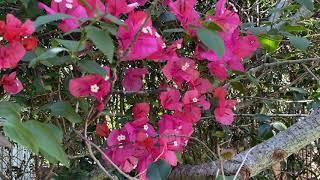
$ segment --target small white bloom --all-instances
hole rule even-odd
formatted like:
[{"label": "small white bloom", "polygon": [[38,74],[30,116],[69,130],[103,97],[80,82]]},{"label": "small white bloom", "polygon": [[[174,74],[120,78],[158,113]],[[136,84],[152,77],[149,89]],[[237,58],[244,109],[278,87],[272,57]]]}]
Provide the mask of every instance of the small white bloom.
[{"label": "small white bloom", "polygon": [[127,138],[123,135],[121,134],[117,136],[117,140],[120,141],[125,140]]},{"label": "small white bloom", "polygon": [[192,100],[194,103],[198,102],[198,100],[195,96]]},{"label": "small white bloom", "polygon": [[178,142],[176,141],[174,141],[173,144],[173,146],[177,147],[178,146]]},{"label": "small white bloom", "polygon": [[142,31],[145,35],[146,34],[148,33],[148,30],[145,26],[143,29],[142,27]]},{"label": "small white bloom", "polygon": [[143,126],[144,130],[147,131],[148,129],[148,125],[147,124]]},{"label": "small white bloom", "polygon": [[190,67],[190,64],[188,62],[184,64],[181,68],[184,72],[185,71]]},{"label": "small white bloom", "polygon": [[66,3],[65,6],[66,8],[71,9],[73,8],[73,5],[69,3]]},{"label": "small white bloom", "polygon": [[110,79],[110,78],[107,74],[105,78],[106,81]]},{"label": "small white bloom", "polygon": [[165,47],[166,49],[166,44],[164,42],[162,45],[163,50]]},{"label": "small white bloom", "polygon": [[63,2],[61,1],[63,0],[54,0],[54,2],[59,3]]},{"label": "small white bloom", "polygon": [[95,85],[91,85],[90,88],[91,92],[96,93],[98,92],[100,88],[99,87],[97,84],[93,84]]},{"label": "small white bloom", "polygon": [[177,49],[181,49],[182,48],[182,44],[178,43],[180,44],[177,44]]}]

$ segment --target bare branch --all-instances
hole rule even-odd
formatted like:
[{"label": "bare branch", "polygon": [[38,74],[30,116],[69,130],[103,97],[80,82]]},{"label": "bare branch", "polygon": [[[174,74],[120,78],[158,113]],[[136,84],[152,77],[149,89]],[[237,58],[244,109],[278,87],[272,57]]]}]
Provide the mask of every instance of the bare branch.
[{"label": "bare branch", "polygon": [[[297,152],[301,149],[307,145],[320,138],[320,108],[317,108],[312,114],[307,117],[302,119],[295,124],[290,127],[286,130],[278,134],[272,138],[260,144],[256,145],[247,158],[243,166],[240,171],[239,178],[242,179],[248,179],[253,176],[257,175],[258,173],[274,164],[279,162],[286,158],[292,154]],[[217,175],[216,174],[218,167],[219,162],[215,161],[216,162],[210,162],[197,165],[186,165],[178,167],[174,169],[170,176],[171,179],[183,179],[183,177],[205,177]],[[224,171],[226,175],[234,175],[237,171],[243,162],[248,151],[237,154],[232,160],[224,162]]]},{"label": "bare branch", "polygon": [[270,67],[278,66],[283,65],[292,64],[296,64],[308,62],[314,61],[316,62],[320,62],[320,58],[318,57],[314,58],[299,59],[295,60],[279,60],[278,62],[268,63],[263,64],[254,68],[249,69],[248,72],[254,73],[265,68]]}]

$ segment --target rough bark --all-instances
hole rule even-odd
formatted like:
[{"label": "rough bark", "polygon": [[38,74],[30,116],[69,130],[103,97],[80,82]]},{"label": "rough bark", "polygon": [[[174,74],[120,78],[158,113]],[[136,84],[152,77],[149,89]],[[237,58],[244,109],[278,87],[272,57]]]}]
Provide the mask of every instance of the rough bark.
[{"label": "rough bark", "polygon": [[[224,173],[228,175],[235,175],[246,155],[248,155],[242,167],[238,176],[241,179],[247,179],[258,174],[258,173],[274,164],[279,162],[292,154],[297,152],[307,145],[320,138],[320,106],[311,115],[300,120],[286,130],[278,134],[272,138],[262,143],[257,145],[248,154],[248,150],[238,154],[231,160],[224,162]],[[185,165],[175,168],[170,175],[170,179],[199,179],[205,177],[207,179],[216,175],[220,163],[216,161],[217,162],[210,162],[197,165]]]}]

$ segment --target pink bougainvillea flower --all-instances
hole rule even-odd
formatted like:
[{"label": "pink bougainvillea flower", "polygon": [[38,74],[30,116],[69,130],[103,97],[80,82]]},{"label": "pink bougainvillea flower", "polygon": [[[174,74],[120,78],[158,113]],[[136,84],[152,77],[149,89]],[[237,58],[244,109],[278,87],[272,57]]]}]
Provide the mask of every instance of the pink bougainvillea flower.
[{"label": "pink bougainvillea flower", "polygon": [[125,71],[125,75],[123,80],[122,83],[123,86],[126,91],[139,91],[143,86],[142,77],[149,72],[148,71],[146,68],[130,68]]},{"label": "pink bougainvillea flower", "polygon": [[208,20],[212,20],[219,25],[223,29],[223,33],[232,34],[233,31],[237,29],[241,22],[239,17],[238,14],[234,13],[234,12],[229,10],[225,8],[225,5],[227,0],[218,0],[216,4],[216,11],[215,15],[211,17],[207,17]]},{"label": "pink bougainvillea flower", "polygon": [[109,128],[107,124],[105,123],[100,123],[96,125],[96,132],[99,136],[103,137],[107,137],[109,134]]},{"label": "pink bougainvillea flower", "polygon": [[28,37],[30,38],[26,38],[22,39],[22,43],[24,48],[25,48],[26,51],[31,51],[35,48],[37,47],[38,43],[38,39],[34,37]]},{"label": "pink bougainvillea flower", "polygon": [[23,46],[18,42],[11,42],[5,47],[0,44],[0,69],[13,68],[15,68],[20,60],[21,60],[25,53],[25,50]]},{"label": "pink bougainvillea flower", "polygon": [[196,27],[200,27],[201,23],[200,22],[200,17],[198,12],[196,11],[195,11],[194,7],[197,1],[198,0],[177,0],[174,2],[171,0],[168,4],[169,7],[171,11],[177,18],[180,22],[183,28],[187,30],[189,33],[193,34],[195,33],[195,29]]},{"label": "pink bougainvillea flower", "polygon": [[63,20],[62,21],[59,25],[58,27],[64,32],[71,31],[69,30],[77,29],[80,25],[78,19],[83,18],[87,18],[88,16],[87,12],[85,8],[85,7],[80,4],[79,4],[78,0],[52,0],[51,3],[51,7],[49,7],[43,3],[39,2],[38,5],[39,9],[44,9],[47,13],[48,14],[63,13],[72,16],[72,18],[67,18]]},{"label": "pink bougainvillea flower", "polygon": [[23,90],[23,86],[21,82],[16,78],[16,72],[12,72],[11,74],[7,75],[3,75],[0,82],[0,85],[2,85],[5,91],[11,94],[16,94]]},{"label": "pink bougainvillea flower", "polygon": [[201,117],[201,109],[199,107],[192,104],[188,104],[190,105],[184,105],[182,111],[175,111],[174,116],[184,120],[184,121],[192,123],[195,123],[199,121]]},{"label": "pink bougainvillea flower", "polygon": [[199,106],[203,107],[204,110],[208,110],[210,107],[210,103],[207,101],[206,100],[205,96],[200,94],[197,90],[190,90],[186,92],[182,99],[182,101],[184,105],[188,105],[193,104],[191,105]]},{"label": "pink bougainvillea flower", "polygon": [[108,12],[114,16],[118,17],[122,14],[126,14],[134,10],[139,4],[136,2],[131,3],[133,4],[127,4],[126,0],[106,0],[107,12]]},{"label": "pink bougainvillea flower", "polygon": [[159,98],[160,96],[160,102],[163,107],[164,108],[168,110],[177,110],[181,111],[182,109],[182,103],[180,101],[180,92],[176,89],[172,89],[164,92],[161,92]]},{"label": "pink bougainvillea flower", "polygon": [[139,103],[135,104],[133,108],[132,107],[133,117],[135,119],[146,118],[148,116],[150,109],[150,105],[148,103],[144,102],[143,103]]},{"label": "pink bougainvillea flower", "polygon": [[87,75],[79,78],[71,79],[69,83],[69,89],[71,94],[76,97],[91,96],[93,96],[100,100],[101,99],[109,93],[110,89],[110,83],[104,79],[99,75]]},{"label": "pink bougainvillea flower", "polygon": [[[149,18],[142,29],[133,45],[130,50],[125,60],[142,60],[150,56],[154,53],[160,51],[162,44],[159,44],[158,39],[159,35],[153,27],[151,19]],[[133,12],[129,14],[128,18],[125,22],[127,25],[127,27],[121,26],[119,28],[117,36],[119,42],[120,50],[120,55],[128,49],[134,37],[139,31],[141,26],[148,17],[147,13],[143,11],[136,11],[138,12]]]},{"label": "pink bougainvillea flower", "polygon": [[199,77],[199,72],[195,69],[195,65],[194,61],[188,58],[179,58],[174,61],[168,61],[164,68],[162,70],[163,74],[165,75],[168,80],[172,80],[177,83],[178,87],[179,86],[184,82],[188,82],[195,78]]},{"label": "pink bougainvillea flower", "polygon": [[226,80],[228,75],[227,72],[227,70],[224,64],[220,61],[212,61],[214,62],[210,62],[207,67],[208,67],[210,73],[214,76],[220,80]]},{"label": "pink bougainvillea flower", "polygon": [[98,102],[97,110],[102,111],[104,107],[103,100],[106,95],[110,92],[110,83],[105,79],[109,79],[110,75],[108,73],[108,67],[105,67],[106,71],[107,69],[107,74],[106,78],[103,78],[99,75],[87,75],[79,78],[71,79],[69,83],[69,88],[70,94],[76,97],[92,96],[96,98]]},{"label": "pink bougainvillea flower", "polygon": [[86,4],[85,5],[82,1],[78,2],[85,8],[88,15],[88,17],[97,17],[98,15],[105,14],[107,10],[106,11],[106,7],[105,4],[100,1],[102,0],[85,0]]},{"label": "pink bougainvillea flower", "polygon": [[[144,137],[140,136],[142,135],[138,133],[142,132],[147,137],[155,137],[156,133],[153,127],[148,123],[144,123],[139,119],[137,120],[135,120],[126,124],[125,127],[126,131],[128,132],[128,136],[131,142],[135,142],[137,140],[142,142],[143,140],[144,142]],[[143,139],[138,139],[141,138]]]},{"label": "pink bougainvillea flower", "polygon": [[225,98],[227,94],[226,90],[222,87],[219,87],[215,89],[213,93],[214,97],[218,98],[219,102],[218,106],[215,108],[214,113],[216,121],[222,124],[227,125],[231,125],[234,120],[234,114],[232,109],[233,109],[236,104],[236,101],[234,100],[229,100],[225,99]]},{"label": "pink bougainvillea flower", "polygon": [[5,22],[0,20],[0,35],[3,35],[5,32]]},{"label": "pink bougainvillea flower", "polygon": [[193,89],[197,90],[200,94],[204,94],[210,91],[212,91],[213,87],[209,80],[207,79],[205,79],[198,77],[194,79],[192,79],[189,83],[188,81],[188,85],[189,85],[191,89]]},{"label": "pink bougainvillea flower", "polygon": [[168,130],[174,130],[175,132],[175,134],[184,136],[189,137],[193,132],[192,123],[188,122],[185,121],[176,116],[169,115],[165,114],[166,115],[162,115],[161,118],[158,123],[159,129],[159,133],[162,134]]},{"label": "pink bougainvillea flower", "polygon": [[144,4],[149,0],[129,0],[130,3],[136,3],[140,6],[146,5]]},{"label": "pink bougainvillea flower", "polygon": [[[133,170],[137,167],[139,160],[137,156],[136,158],[136,146],[133,144],[127,144],[125,148],[124,147],[120,145],[121,146],[108,147],[105,152],[106,154],[112,161],[114,163],[123,171],[127,173],[131,172]],[[109,161],[105,160],[105,162],[109,163]],[[106,159],[105,157],[102,158]],[[109,137],[111,135],[110,133]]]},{"label": "pink bougainvillea flower", "polygon": [[245,58],[251,56],[256,50],[256,49],[261,47],[260,43],[259,42],[257,37],[253,35],[246,35],[248,36],[243,36],[239,37],[236,46],[235,44],[235,48],[233,51],[236,56],[240,58]]},{"label": "pink bougainvillea flower", "polygon": [[7,14],[6,19],[4,37],[4,39],[10,42],[15,41],[21,41],[19,40],[26,36],[30,36],[35,30],[35,28],[31,20],[27,20],[23,23],[13,15],[11,14]]},{"label": "pink bougainvillea flower", "polygon": [[195,53],[196,58],[203,60],[204,59],[212,62],[208,64],[209,71],[216,77],[221,80],[225,80],[227,77],[227,68],[234,70],[244,72],[244,66],[240,63],[243,59],[248,57],[260,47],[258,40],[255,36],[251,35],[243,36],[239,36],[239,30],[235,30],[231,35],[230,38],[224,39],[226,50],[223,56],[220,58],[211,50],[207,51],[198,46]]},{"label": "pink bougainvillea flower", "polygon": [[158,39],[159,45],[163,44],[162,45],[159,51],[155,53],[148,57],[150,59],[156,60],[160,60],[173,61],[179,59],[178,54],[177,56],[176,50],[181,49],[182,47],[183,38],[175,41],[168,47],[167,46],[164,42],[161,37],[158,37]]}]

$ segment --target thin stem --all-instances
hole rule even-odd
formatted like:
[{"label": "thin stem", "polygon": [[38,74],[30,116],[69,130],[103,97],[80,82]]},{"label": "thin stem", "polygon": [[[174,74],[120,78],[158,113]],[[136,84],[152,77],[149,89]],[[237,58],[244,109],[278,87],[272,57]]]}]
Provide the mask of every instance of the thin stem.
[{"label": "thin stem", "polygon": [[280,60],[280,58],[278,62],[268,63],[263,64],[254,68],[249,69],[248,72],[254,73],[262,69],[269,67],[278,66],[288,64],[297,64],[307,62],[315,61],[320,62],[320,58],[318,57],[314,58],[299,59],[295,60]]}]

